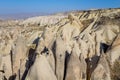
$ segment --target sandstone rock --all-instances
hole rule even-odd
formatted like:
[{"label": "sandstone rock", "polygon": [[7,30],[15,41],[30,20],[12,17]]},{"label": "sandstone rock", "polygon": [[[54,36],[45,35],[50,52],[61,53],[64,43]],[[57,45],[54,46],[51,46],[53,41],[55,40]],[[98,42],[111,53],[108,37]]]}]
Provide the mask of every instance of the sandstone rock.
[{"label": "sandstone rock", "polygon": [[9,55],[2,57],[2,63],[1,67],[3,67],[0,69],[4,71],[4,73],[3,73],[6,79],[10,79],[9,78],[12,74],[12,66],[10,53]]},{"label": "sandstone rock", "polygon": [[64,76],[64,71],[65,65],[64,67],[65,61],[65,56],[66,50],[65,43],[62,39],[61,37],[58,37],[56,41],[56,53],[55,51],[56,59],[56,75],[58,80],[63,80]]},{"label": "sandstone rock", "polygon": [[110,73],[110,68],[106,59],[105,55],[103,53],[100,57],[100,59],[95,70],[93,72],[91,78],[93,80],[111,80]]},{"label": "sandstone rock", "polygon": [[57,80],[57,79],[52,69],[49,64],[49,63],[46,58],[45,56],[41,55],[37,55],[37,57],[34,64],[30,69],[28,74],[26,78],[26,80],[48,80],[46,79],[53,80]]},{"label": "sandstone rock", "polygon": [[46,57],[54,73],[55,73],[55,58],[53,53],[50,49],[45,53],[47,54]]},{"label": "sandstone rock", "polygon": [[108,58],[109,56],[110,64],[113,65],[115,61],[115,60],[119,59],[120,55],[119,51],[120,45],[119,46],[120,39],[120,35],[118,33],[118,37],[117,35],[111,47],[111,50],[107,52]]},{"label": "sandstone rock", "polygon": [[[115,65],[117,59],[119,61],[120,56],[119,51],[119,43],[120,22],[119,23],[120,16],[120,9],[102,9],[96,10],[98,9],[91,9],[93,10],[79,11],[74,11],[66,13],[46,16],[35,17],[17,21],[12,20],[4,21],[0,21],[0,75],[0,79],[2,79],[6,77],[8,79],[14,80],[14,76],[12,75],[16,74],[16,80],[23,79],[22,77],[32,80],[87,80],[111,80],[110,77],[112,78],[116,76],[116,74],[112,72],[117,70],[117,67],[114,71],[113,68],[116,67]],[[119,69],[118,72],[116,72],[118,77]],[[111,76],[110,74],[111,71]]]},{"label": "sandstone rock", "polygon": [[68,62],[67,69],[66,76],[65,80],[82,80],[82,75],[81,68],[81,64],[79,60],[79,57],[78,57],[75,49],[77,48],[74,47],[71,54],[69,59]]},{"label": "sandstone rock", "polygon": [[26,57],[27,53],[27,49],[26,44],[24,39],[20,36],[19,38],[18,36],[18,39],[16,41],[15,49],[13,49],[13,53],[12,56],[13,54],[12,60],[13,58],[13,74],[17,74],[20,68],[22,62],[22,60],[23,62]]}]

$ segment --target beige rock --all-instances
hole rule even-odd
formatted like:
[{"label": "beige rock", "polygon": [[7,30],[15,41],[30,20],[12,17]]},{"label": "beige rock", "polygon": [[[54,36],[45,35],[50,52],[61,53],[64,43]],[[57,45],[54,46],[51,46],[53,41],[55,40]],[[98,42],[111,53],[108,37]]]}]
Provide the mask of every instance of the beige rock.
[{"label": "beige rock", "polygon": [[[118,59],[120,58],[119,50],[120,44],[119,40],[120,24],[119,20],[120,16],[120,9],[104,9],[102,10],[92,9],[88,11],[74,11],[67,13],[53,15],[36,17],[30,18],[24,20],[14,21],[15,20],[0,21],[0,68],[1,66],[0,73],[0,79],[2,79],[5,75],[7,79],[8,78],[14,74],[15,72],[17,76],[16,79],[17,79],[21,78],[25,69],[27,64],[26,61],[28,57],[29,59],[29,54],[32,54],[37,53],[37,56],[34,63],[31,67],[28,74],[26,79],[35,80],[65,80],[63,79],[72,80],[84,80],[89,79],[86,77],[90,77],[93,80],[110,80],[110,68],[109,67],[113,67],[114,62]],[[101,52],[101,43],[106,43],[104,44],[109,45],[107,51],[104,56]],[[6,73],[2,73],[4,63],[6,67],[5,72]],[[104,50],[107,46],[102,46]],[[12,49],[12,55],[10,55],[11,51]],[[10,59],[10,56],[12,56],[12,59]],[[13,71],[12,71],[10,67],[12,67]],[[119,36],[116,38],[117,34]],[[17,38],[19,37],[17,36],[23,36],[21,37]],[[30,50],[33,49],[33,52]],[[100,55],[100,59],[99,61],[99,57]],[[109,66],[108,66],[108,62],[109,62]],[[10,73],[13,72],[13,74]],[[71,55],[70,57],[68,56]]]},{"label": "beige rock", "polygon": [[114,41],[111,47],[111,50],[108,51],[107,54],[108,55],[110,59],[109,59],[111,63],[111,65],[113,65],[115,61],[115,60],[119,59],[120,55],[119,51],[120,45],[119,46],[120,42],[120,35],[118,33],[118,35]]},{"label": "beige rock", "polygon": [[56,41],[56,53],[55,51],[56,59],[56,72],[57,80],[63,80],[64,74],[64,70],[65,64],[64,66],[65,62],[65,56],[66,50],[65,43],[62,39],[61,37],[58,37]]},{"label": "beige rock", "polygon": [[27,51],[27,47],[24,39],[20,36],[19,38],[18,36],[18,39],[16,41],[15,49],[13,49],[13,74],[17,73],[15,74],[17,74],[19,69],[20,69],[20,67],[23,60],[24,62],[25,57],[26,59]]},{"label": "beige rock", "polygon": [[68,62],[67,69],[66,76],[65,80],[82,80],[82,75],[81,68],[80,64],[81,66],[79,59],[79,57],[78,57],[75,49],[77,48],[73,48],[72,52],[70,56],[70,58]]},{"label": "beige rock", "polygon": [[2,57],[2,61],[1,70],[4,70],[5,74],[4,72],[4,76],[7,78],[5,79],[9,79],[9,78],[12,74],[12,67],[11,62],[11,58],[10,53],[9,55]]},{"label": "beige rock", "polygon": [[105,55],[103,54],[102,54],[99,61],[97,66],[95,70],[93,72],[91,78],[93,80],[111,80],[110,73],[110,68],[106,59]]},{"label": "beige rock", "polygon": [[55,73],[55,58],[53,52],[49,49],[47,53],[46,51],[47,55],[46,57],[54,73]]},{"label": "beige rock", "polygon": [[26,78],[26,80],[49,80],[47,79],[52,80],[57,80],[57,79],[50,65],[49,66],[49,62],[48,62],[46,57],[42,55],[37,55],[37,57],[34,64],[30,69]]}]

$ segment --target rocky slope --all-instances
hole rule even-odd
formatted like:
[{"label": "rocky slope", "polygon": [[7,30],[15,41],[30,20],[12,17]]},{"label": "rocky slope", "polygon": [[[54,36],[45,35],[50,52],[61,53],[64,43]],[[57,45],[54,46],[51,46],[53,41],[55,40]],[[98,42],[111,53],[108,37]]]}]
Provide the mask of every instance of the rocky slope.
[{"label": "rocky slope", "polygon": [[22,21],[0,21],[0,79],[3,80],[120,80],[120,50],[119,52],[120,46],[120,10],[119,8],[117,9],[105,9],[82,11],[70,12],[69,14],[63,15],[46,16],[30,18]]}]

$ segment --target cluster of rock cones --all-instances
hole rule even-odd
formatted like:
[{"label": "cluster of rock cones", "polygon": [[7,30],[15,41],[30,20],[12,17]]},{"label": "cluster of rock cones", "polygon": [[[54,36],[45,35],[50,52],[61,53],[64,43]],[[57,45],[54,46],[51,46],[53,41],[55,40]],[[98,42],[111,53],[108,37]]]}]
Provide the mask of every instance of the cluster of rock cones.
[{"label": "cluster of rock cones", "polygon": [[[71,12],[63,17],[61,18],[56,22],[53,20],[52,24],[40,25],[40,23],[35,23],[35,18],[33,19],[34,23],[30,22],[33,20],[28,21],[0,21],[0,80],[120,80],[120,9],[105,9],[101,10],[97,10],[81,11]],[[26,24],[25,22],[27,22],[27,26]]]}]

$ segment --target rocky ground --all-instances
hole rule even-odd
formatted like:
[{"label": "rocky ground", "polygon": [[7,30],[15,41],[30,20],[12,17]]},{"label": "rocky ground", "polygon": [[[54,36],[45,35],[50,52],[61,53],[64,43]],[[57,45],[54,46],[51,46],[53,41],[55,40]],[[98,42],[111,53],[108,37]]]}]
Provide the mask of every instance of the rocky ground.
[{"label": "rocky ground", "polygon": [[10,20],[6,21],[0,20],[0,80],[120,80],[120,24],[120,10],[119,8],[117,9],[105,9],[82,11],[76,11],[68,13],[65,16],[64,14],[47,16],[43,16],[31,18],[24,20]]}]

